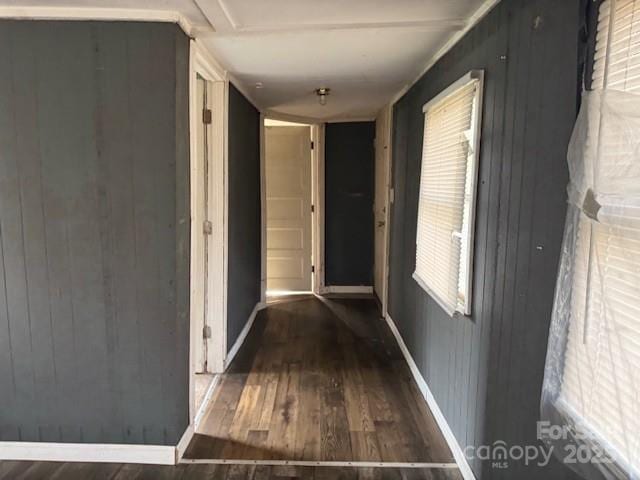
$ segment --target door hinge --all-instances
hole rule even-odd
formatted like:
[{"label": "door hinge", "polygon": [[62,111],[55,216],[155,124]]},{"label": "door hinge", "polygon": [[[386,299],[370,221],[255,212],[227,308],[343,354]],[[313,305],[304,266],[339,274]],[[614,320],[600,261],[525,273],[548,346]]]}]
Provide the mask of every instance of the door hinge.
[{"label": "door hinge", "polygon": [[311,150],[314,150],[314,141],[312,141],[311,140],[310,145]]},{"label": "door hinge", "polygon": [[311,207],[311,212],[314,213],[315,211],[315,205],[312,204]]},{"label": "door hinge", "polygon": [[203,123],[207,125],[212,123],[212,111],[209,109],[203,109]]},{"label": "door hinge", "polygon": [[211,327],[207,325],[203,327],[203,339],[207,339],[211,338]]},{"label": "door hinge", "polygon": [[314,273],[315,271],[315,267],[313,264],[311,267],[311,272]]},{"label": "door hinge", "polygon": [[207,220],[203,222],[203,233],[207,235],[211,235],[213,231],[212,222]]}]

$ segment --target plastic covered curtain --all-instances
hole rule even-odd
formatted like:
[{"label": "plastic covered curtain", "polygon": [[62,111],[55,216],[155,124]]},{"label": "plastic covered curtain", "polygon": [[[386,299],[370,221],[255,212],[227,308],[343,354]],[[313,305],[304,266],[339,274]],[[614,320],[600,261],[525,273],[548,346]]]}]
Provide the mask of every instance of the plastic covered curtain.
[{"label": "plastic covered curtain", "polygon": [[587,479],[640,479],[640,95],[611,90],[584,92],[581,109],[571,139],[567,155],[570,177],[568,192],[568,208],[551,323],[541,403],[541,439],[550,447],[557,458]]}]

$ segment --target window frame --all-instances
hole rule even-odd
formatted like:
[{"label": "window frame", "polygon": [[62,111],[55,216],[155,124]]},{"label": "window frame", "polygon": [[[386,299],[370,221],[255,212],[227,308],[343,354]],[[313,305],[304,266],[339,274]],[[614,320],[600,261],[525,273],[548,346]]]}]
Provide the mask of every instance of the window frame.
[{"label": "window frame", "polygon": [[[477,82],[472,109],[471,125],[469,130],[472,136],[469,140],[469,148],[471,153],[467,156],[467,162],[471,162],[471,168],[467,170],[467,175],[471,175],[469,189],[465,188],[465,196],[469,196],[467,232],[461,232],[461,238],[460,261],[458,274],[460,278],[461,265],[466,253],[466,274],[464,280],[463,289],[458,288],[458,294],[463,293],[464,297],[464,305],[460,308],[460,301],[453,310],[450,305],[430,288],[427,281],[420,276],[417,271],[417,261],[412,277],[417,283],[449,316],[453,317],[457,315],[470,316],[473,290],[473,271],[476,222],[478,176],[480,157],[484,86],[484,69],[474,69],[465,74],[423,105],[423,137],[421,153],[420,180],[421,185],[424,166],[424,153],[426,138],[426,133],[425,129],[428,112],[454,93],[473,82]],[[419,216],[416,220],[416,253],[418,250],[418,230]],[[420,193],[418,193],[418,216],[420,211]]]}]

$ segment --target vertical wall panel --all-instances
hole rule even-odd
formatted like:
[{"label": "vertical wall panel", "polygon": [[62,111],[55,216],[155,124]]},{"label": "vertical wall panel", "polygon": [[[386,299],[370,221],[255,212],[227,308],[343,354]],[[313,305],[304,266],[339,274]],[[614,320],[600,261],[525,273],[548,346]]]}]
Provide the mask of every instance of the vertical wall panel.
[{"label": "vertical wall panel", "polygon": [[189,239],[188,184],[188,40],[176,25],[143,23],[0,21],[0,150],[0,288],[0,440],[175,444],[188,424],[188,250]]},{"label": "vertical wall panel", "polygon": [[[461,446],[477,446],[503,440],[510,445],[539,445],[535,437],[550,315],[564,219],[567,176],[565,155],[576,112],[578,52],[581,0],[561,2],[550,0],[503,0],[399,100],[394,107],[393,158],[395,201],[392,207],[390,293],[390,313]],[[423,123],[422,105],[471,69],[485,70],[485,85],[477,205],[472,310],[471,318],[451,318],[410,278],[415,268],[415,241]],[[506,469],[495,468],[474,458],[470,462],[478,478],[488,479],[573,478],[571,472],[554,462],[544,469],[512,460]]]},{"label": "vertical wall panel", "polygon": [[325,283],[329,286],[342,286],[373,285],[374,218],[373,212],[375,159],[374,154],[375,122],[350,122],[326,124],[325,138]]},{"label": "vertical wall panel", "polygon": [[256,303],[260,301],[261,267],[261,208],[260,185],[260,115],[258,110],[230,83],[229,94],[229,120],[228,161],[229,165],[228,218],[228,292],[227,315],[227,349],[231,349],[247,321]]}]

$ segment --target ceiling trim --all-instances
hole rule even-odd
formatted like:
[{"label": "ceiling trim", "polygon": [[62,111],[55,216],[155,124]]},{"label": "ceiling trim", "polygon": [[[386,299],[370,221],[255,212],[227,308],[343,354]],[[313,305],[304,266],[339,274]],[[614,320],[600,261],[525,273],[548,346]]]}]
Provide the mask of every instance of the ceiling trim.
[{"label": "ceiling trim", "polygon": [[217,2],[220,8],[224,14],[227,20],[232,27],[234,29],[238,29],[242,25],[236,21],[231,13],[229,7],[224,0],[217,0]]},{"label": "ceiling trim", "polygon": [[58,7],[36,6],[21,7],[13,6],[0,6],[0,18],[27,20],[57,20],[86,21],[90,20],[103,21],[130,21],[175,23],[190,37],[194,36],[196,29],[192,23],[180,12],[171,10],[157,10],[114,8],[88,7]]},{"label": "ceiling trim", "polygon": [[463,19],[426,20],[385,22],[362,22],[340,23],[313,23],[285,24],[262,26],[258,25],[236,26],[234,31],[228,33],[237,34],[252,34],[275,33],[319,31],[350,30],[371,29],[391,29],[414,28],[432,31],[436,31],[456,29],[461,29],[465,27],[467,22]]},{"label": "ceiling trim", "polygon": [[227,20],[232,27],[235,33],[278,33],[302,31],[363,29],[384,28],[425,28],[431,30],[443,30],[463,28],[466,24],[466,18],[452,18],[421,20],[414,20],[383,22],[342,22],[320,23],[313,22],[297,23],[290,23],[271,25],[245,25],[237,20],[226,0],[217,0],[217,4],[224,14]]},{"label": "ceiling trim", "polygon": [[312,125],[327,123],[336,123],[359,122],[373,121],[376,119],[376,115],[371,116],[353,117],[347,117],[341,116],[322,118],[301,116],[278,112],[267,108],[263,113],[266,118],[288,122]]},{"label": "ceiling trim", "polygon": [[428,60],[425,66],[415,78],[392,97],[390,104],[393,105],[405,95],[409,89],[419,81],[424,75],[428,71],[434,66],[436,62],[455,46],[459,40],[463,38],[474,26],[498,4],[502,0],[485,0],[481,6],[471,15],[467,21],[465,26],[454,34],[452,36],[435,55]]},{"label": "ceiling trim", "polygon": [[281,121],[302,124],[318,124],[324,122],[320,120],[308,117],[289,114],[279,112],[269,109],[265,109],[264,114],[265,118]]}]

